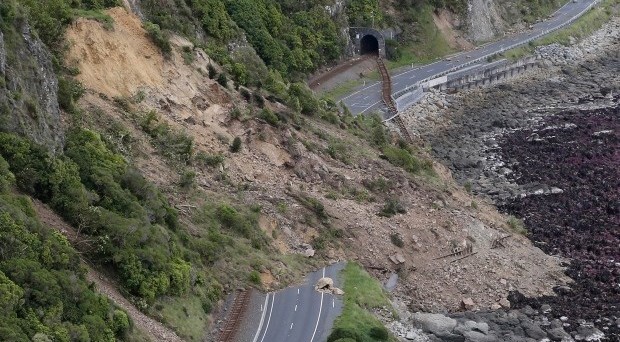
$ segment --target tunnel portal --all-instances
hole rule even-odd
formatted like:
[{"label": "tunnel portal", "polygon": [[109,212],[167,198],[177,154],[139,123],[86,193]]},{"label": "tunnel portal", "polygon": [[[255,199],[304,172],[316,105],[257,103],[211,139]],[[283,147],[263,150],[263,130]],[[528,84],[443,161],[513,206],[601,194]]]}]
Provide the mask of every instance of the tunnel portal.
[{"label": "tunnel portal", "polygon": [[379,52],[379,42],[377,38],[375,36],[371,35],[365,35],[360,41],[360,54],[363,55],[370,54],[377,55]]}]

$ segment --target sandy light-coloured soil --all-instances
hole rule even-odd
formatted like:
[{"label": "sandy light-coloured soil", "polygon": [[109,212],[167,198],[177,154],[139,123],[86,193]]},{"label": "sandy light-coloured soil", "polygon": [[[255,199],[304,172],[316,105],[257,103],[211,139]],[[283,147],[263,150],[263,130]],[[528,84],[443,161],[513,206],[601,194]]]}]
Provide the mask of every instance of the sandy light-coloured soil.
[{"label": "sandy light-coloured soil", "polygon": [[475,47],[472,43],[465,39],[459,31],[454,28],[455,24],[458,24],[459,19],[456,19],[454,14],[447,10],[441,9],[437,13],[433,12],[433,20],[435,25],[446,39],[449,44],[451,48],[461,50],[469,50]]}]

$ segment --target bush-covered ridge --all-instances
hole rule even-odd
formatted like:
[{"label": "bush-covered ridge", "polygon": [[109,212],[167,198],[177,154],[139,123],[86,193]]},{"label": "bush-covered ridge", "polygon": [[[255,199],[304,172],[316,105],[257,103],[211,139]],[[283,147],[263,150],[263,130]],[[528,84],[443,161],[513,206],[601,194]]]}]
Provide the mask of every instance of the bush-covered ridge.
[{"label": "bush-covered ridge", "polygon": [[9,170],[9,164],[0,156],[0,313],[3,318],[0,322],[0,341],[11,341],[51,340],[58,341],[114,341],[118,338],[123,338],[130,325],[127,315],[122,311],[115,308],[106,298],[95,293],[85,280],[85,272],[80,266],[80,260],[77,253],[60,233],[42,227],[28,198],[10,193],[16,179]]},{"label": "bush-covered ridge", "polygon": [[64,157],[50,157],[42,148],[21,138],[4,133],[0,134],[1,153],[8,161],[16,177],[19,188],[49,204],[69,222],[87,234],[97,237],[91,252],[102,262],[108,262],[118,267],[123,283],[132,293],[151,300],[162,294],[182,294],[189,289],[190,266],[182,257],[183,251],[174,233],[177,223],[176,213],[159,192],[134,170],[130,169],[123,159],[109,150],[97,134],[86,130],[74,130],[68,134]]}]

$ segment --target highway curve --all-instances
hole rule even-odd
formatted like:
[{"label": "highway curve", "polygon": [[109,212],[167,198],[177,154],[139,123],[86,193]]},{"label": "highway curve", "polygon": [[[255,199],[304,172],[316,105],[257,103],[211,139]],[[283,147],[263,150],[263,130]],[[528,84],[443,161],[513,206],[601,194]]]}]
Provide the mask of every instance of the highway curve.
[{"label": "highway curve", "polygon": [[[497,54],[517,45],[525,44],[540,34],[549,33],[565,25],[576,17],[581,15],[598,0],[575,0],[567,3],[546,20],[533,25],[532,29],[517,35],[507,37],[499,41],[487,44],[475,50],[463,52],[448,58],[424,66],[412,68],[406,68],[392,77],[392,94],[397,93],[419,82],[455,71],[469,65],[474,61],[481,60],[477,63],[484,65],[487,57]],[[360,88],[351,94],[341,99],[351,112],[355,115],[381,110],[384,106],[381,99],[381,86],[378,81]]]},{"label": "highway curve", "polygon": [[253,333],[244,338],[243,342],[325,342],[331,330],[334,319],[342,312],[342,297],[330,294],[317,292],[313,287],[322,276],[333,278],[336,286],[340,286],[340,272],[344,267],[345,263],[338,263],[309,274],[306,278],[304,284],[269,293],[261,297],[263,303],[255,311],[246,313],[245,327],[253,327]]}]

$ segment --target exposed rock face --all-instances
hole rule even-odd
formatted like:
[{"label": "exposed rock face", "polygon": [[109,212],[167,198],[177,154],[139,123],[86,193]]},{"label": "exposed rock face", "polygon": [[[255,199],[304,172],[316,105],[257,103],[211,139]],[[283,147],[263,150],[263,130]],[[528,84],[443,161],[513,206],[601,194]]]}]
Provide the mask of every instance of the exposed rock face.
[{"label": "exposed rock face", "polygon": [[61,123],[60,111],[57,98],[58,88],[58,81],[54,71],[51,55],[40,39],[33,34],[29,25],[24,22],[19,22],[10,31],[0,32],[0,130],[15,132],[25,135],[38,143],[48,147],[53,151],[59,150],[62,146],[64,135]]},{"label": "exposed rock face", "polygon": [[4,75],[6,71],[6,54],[4,40],[4,36],[1,30],[0,33],[0,74]]},{"label": "exposed rock face", "polygon": [[468,15],[469,35],[472,40],[476,42],[481,41],[491,40],[495,35],[503,30],[503,26],[501,18],[493,1],[477,0],[468,0]]}]

